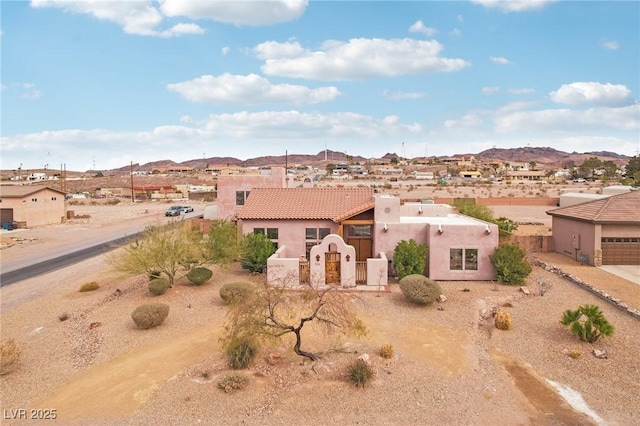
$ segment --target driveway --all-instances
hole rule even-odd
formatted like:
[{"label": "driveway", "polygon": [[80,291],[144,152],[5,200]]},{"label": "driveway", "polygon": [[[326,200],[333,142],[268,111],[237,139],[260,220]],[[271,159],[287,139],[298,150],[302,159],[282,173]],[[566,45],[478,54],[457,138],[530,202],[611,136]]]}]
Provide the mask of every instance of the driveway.
[{"label": "driveway", "polygon": [[640,265],[605,265],[598,268],[610,273],[618,276],[634,283],[640,285]]}]

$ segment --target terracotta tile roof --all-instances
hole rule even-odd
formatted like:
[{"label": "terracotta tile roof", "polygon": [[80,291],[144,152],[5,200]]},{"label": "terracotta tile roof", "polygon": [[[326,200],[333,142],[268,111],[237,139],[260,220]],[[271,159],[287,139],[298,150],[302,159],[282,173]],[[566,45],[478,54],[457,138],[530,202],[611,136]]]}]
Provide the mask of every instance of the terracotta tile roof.
[{"label": "terracotta tile roof", "polygon": [[546,212],[548,215],[596,223],[629,223],[640,224],[640,189],[627,193],[615,195],[609,197],[565,207],[554,209]]},{"label": "terracotta tile roof", "polygon": [[38,192],[45,189],[48,189],[64,194],[64,192],[58,189],[54,188],[44,185],[0,185],[0,197],[9,198],[20,198],[25,197]]},{"label": "terracotta tile roof", "polygon": [[292,220],[296,219],[317,220],[335,220],[351,212],[360,213],[364,207],[372,202],[373,190],[369,188],[253,188],[244,206],[238,215],[238,219],[251,220]]}]

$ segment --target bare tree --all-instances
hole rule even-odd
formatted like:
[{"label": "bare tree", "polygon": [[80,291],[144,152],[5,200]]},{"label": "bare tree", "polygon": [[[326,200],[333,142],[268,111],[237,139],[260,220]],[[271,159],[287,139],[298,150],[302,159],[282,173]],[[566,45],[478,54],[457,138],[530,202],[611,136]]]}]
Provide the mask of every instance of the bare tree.
[{"label": "bare tree", "polygon": [[306,324],[313,322],[321,326],[323,332],[328,335],[340,332],[347,335],[361,336],[366,334],[365,325],[358,319],[354,303],[355,296],[334,286],[313,284],[314,283],[303,284],[294,288],[286,284],[291,282],[290,277],[270,285],[266,283],[258,288],[242,303],[230,306],[227,319],[227,331],[226,344],[236,337],[265,338],[273,338],[278,339],[288,334],[296,335],[293,350],[296,354],[314,361],[319,358],[319,354],[303,350],[301,331]]}]

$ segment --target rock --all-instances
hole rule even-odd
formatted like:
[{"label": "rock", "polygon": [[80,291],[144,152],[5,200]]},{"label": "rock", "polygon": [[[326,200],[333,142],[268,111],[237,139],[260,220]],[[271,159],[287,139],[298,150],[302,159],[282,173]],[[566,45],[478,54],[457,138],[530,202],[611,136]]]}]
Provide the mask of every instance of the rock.
[{"label": "rock", "polygon": [[593,349],[592,352],[595,357],[601,359],[606,359],[608,358],[608,354],[606,350]]},{"label": "rock", "polygon": [[439,302],[442,303],[446,302],[448,300],[446,296],[444,294],[440,294],[439,298],[438,299]]},{"label": "rock", "polygon": [[530,291],[527,287],[521,286],[519,289],[520,291],[526,295],[530,295]]},{"label": "rock", "polygon": [[99,322],[92,322],[89,326],[89,330],[91,330],[101,326],[102,324]]},{"label": "rock", "polygon": [[370,364],[370,359],[369,355],[365,353],[365,354],[360,355],[357,359],[359,359],[363,361],[368,364]]},{"label": "rock", "polygon": [[270,365],[274,365],[278,364],[281,360],[282,356],[278,353],[270,352],[267,356],[267,361]]}]

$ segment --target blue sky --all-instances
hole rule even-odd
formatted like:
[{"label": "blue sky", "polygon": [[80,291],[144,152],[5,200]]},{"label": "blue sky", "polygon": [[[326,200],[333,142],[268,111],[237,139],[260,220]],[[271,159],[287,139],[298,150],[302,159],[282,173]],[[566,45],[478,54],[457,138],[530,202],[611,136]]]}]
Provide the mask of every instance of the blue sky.
[{"label": "blue sky", "polygon": [[640,2],[523,0],[507,2],[498,0],[381,2],[377,1],[206,1],[202,0],[92,1],[1,1],[2,169],[58,168],[64,163],[67,170],[109,169],[130,164],[169,159],[179,162],[202,157],[229,156],[244,159],[265,155],[315,154],[326,148],[371,158],[393,152],[410,157],[475,153],[494,147],[548,146],[568,152],[609,151],[632,156],[640,150]]}]

